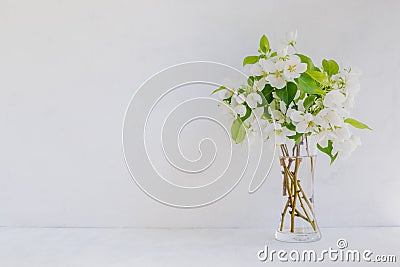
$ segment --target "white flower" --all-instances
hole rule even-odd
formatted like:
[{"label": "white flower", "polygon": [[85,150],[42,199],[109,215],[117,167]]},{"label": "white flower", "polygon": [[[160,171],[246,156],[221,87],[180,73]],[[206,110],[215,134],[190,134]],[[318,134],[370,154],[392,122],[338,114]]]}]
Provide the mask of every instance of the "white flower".
[{"label": "white flower", "polygon": [[351,135],[348,139],[342,140],[334,140],[333,142],[333,146],[332,153],[335,154],[338,152],[341,158],[345,159],[349,157],[354,150],[355,150],[357,146],[361,145],[361,142],[359,137],[354,135]]},{"label": "white flower", "polygon": [[346,125],[342,125],[341,127],[337,128],[336,127],[333,131],[329,130],[325,130],[320,132],[316,135],[316,141],[323,147],[327,147],[329,139],[330,141],[331,139],[333,148],[332,151],[332,155],[339,153],[340,158],[345,158],[349,157],[351,153],[355,150],[357,146],[361,145],[360,138],[352,134]]},{"label": "white flower", "polygon": [[266,79],[271,85],[272,86],[278,89],[283,89],[286,85],[286,80],[283,72],[285,65],[284,61],[279,61],[275,63],[271,62],[273,61],[267,60],[268,63],[263,66],[264,69],[269,73]]},{"label": "white flower", "polygon": [[277,58],[279,59],[286,60],[289,54],[288,46],[286,46],[282,48],[277,51]]},{"label": "white flower", "polygon": [[328,141],[332,139],[332,132],[328,130],[323,130],[315,135],[315,141],[323,147],[325,147],[324,148],[328,146]]},{"label": "white flower", "polygon": [[[263,120],[254,120],[252,124],[248,129],[249,137],[249,141],[254,142],[256,139],[261,137],[264,141],[266,138],[264,132],[267,127],[267,126],[269,123],[267,121]],[[247,126],[248,125],[246,122],[247,120],[244,122]]]},{"label": "white flower", "polygon": [[243,104],[245,100],[245,98],[243,94],[239,95],[235,94],[232,96],[231,103],[232,107],[235,107],[236,105]]},{"label": "white flower", "polygon": [[344,123],[343,119],[335,109],[326,108],[322,110],[316,115],[316,117],[315,122],[324,128],[328,128],[336,126],[340,126]]},{"label": "white flower", "polygon": [[297,30],[293,32],[288,32],[286,35],[286,43],[291,46],[295,46],[297,40],[297,36],[298,36]]},{"label": "white flower", "polygon": [[317,126],[315,122],[315,118],[312,114],[308,113],[303,113],[299,111],[294,111],[290,116],[290,117],[295,124],[297,133],[305,133],[314,132],[317,128]]},{"label": "white flower", "polygon": [[299,78],[301,73],[305,72],[307,69],[307,64],[303,63],[301,63],[301,61],[299,57],[295,55],[291,55],[293,56],[290,56],[289,60],[286,61],[286,65],[284,71],[284,75],[285,75],[287,79],[292,81],[296,78]]},{"label": "white flower", "polygon": [[218,92],[218,98],[222,99],[221,100],[229,98],[234,94],[234,91],[230,89],[225,89]]},{"label": "white flower", "polygon": [[285,127],[283,127],[279,124],[277,124],[274,132],[275,134],[275,143],[278,144],[283,144],[287,142],[287,136],[290,136],[296,134],[292,131],[291,131]]},{"label": "white flower", "polygon": [[252,114],[250,114],[256,118],[261,119],[261,118],[264,113],[264,107],[257,107],[259,108],[255,108],[252,110]]},{"label": "white flower", "polygon": [[338,74],[334,75],[331,77],[332,87],[335,89],[341,89],[345,87],[346,79],[345,75],[347,74],[343,72],[339,72]]},{"label": "white flower", "polygon": [[346,87],[345,85],[344,91],[346,95],[346,100],[344,104],[344,108],[347,110],[351,110],[353,107],[354,103],[354,99],[355,97],[358,93],[360,89],[360,84],[357,76],[355,75],[350,74],[346,82]]},{"label": "white flower", "polygon": [[332,132],[334,136],[334,139],[339,141],[343,141],[349,139],[351,136],[352,135],[349,129],[346,125],[341,126],[343,127],[337,128]]},{"label": "white flower", "polygon": [[278,144],[283,144],[287,142],[288,140],[287,136],[290,136],[296,134],[292,131],[291,131],[285,127],[282,127],[281,124],[277,123],[274,124],[270,123],[265,128],[264,134],[266,135],[268,139],[275,138],[275,143]]},{"label": "white flower", "polygon": [[331,80],[333,85],[332,85],[334,89],[343,89],[343,91],[347,94],[345,95],[350,94],[355,95],[357,94],[360,88],[360,86],[358,78],[359,75],[354,73],[347,70],[342,70],[337,74],[333,76],[332,76]]},{"label": "white flower", "polygon": [[354,102],[354,100],[355,96],[350,94],[348,95],[346,95],[346,101],[343,103],[343,107],[346,112],[348,112],[353,108],[355,100]]},{"label": "white flower", "polygon": [[343,107],[347,113],[352,108],[354,104],[354,99],[355,97],[358,93],[360,89],[360,86],[358,78],[358,74],[354,74],[354,73],[347,70],[342,70],[341,72],[335,75],[331,78],[333,88],[338,89],[340,89],[344,94],[345,92],[345,100],[343,103]]},{"label": "white flower", "polygon": [[262,133],[263,139],[268,140],[270,139],[273,133],[274,129],[274,124],[267,121],[262,121],[261,126]]},{"label": "white flower", "polygon": [[245,100],[245,98],[243,94],[239,95],[233,95],[231,101],[231,105],[234,111],[241,116],[241,117],[245,115],[247,111],[246,107],[243,104]]},{"label": "white flower", "polygon": [[[256,63],[252,65],[251,66],[249,70],[250,74],[253,76],[261,76],[263,74],[263,70],[259,62]],[[263,60],[265,59],[262,59],[259,61]]]},{"label": "white flower", "polygon": [[262,103],[262,99],[260,95],[257,93],[253,93],[249,94],[246,98],[246,103],[250,106],[248,107],[255,108],[256,108],[258,104],[260,104]]},{"label": "white flower", "polygon": [[264,112],[264,107],[261,107],[253,109],[251,115],[247,118],[245,122],[244,122],[246,126],[250,128],[254,131],[258,132],[260,126],[264,120],[261,119],[262,116]]},{"label": "white flower", "polygon": [[343,108],[344,103],[346,100],[345,95],[338,90],[333,90],[326,94],[326,95],[323,101],[324,106],[330,108],[339,109]]},{"label": "white flower", "polygon": [[272,116],[273,119],[278,122],[281,123],[285,122],[287,118],[285,114],[286,114],[287,111],[286,104],[282,101],[279,102],[279,107],[278,111],[275,107],[275,104],[277,100],[276,100],[272,102],[271,103],[269,107],[269,111]]},{"label": "white flower", "polygon": [[262,68],[265,73],[272,72],[275,70],[275,61],[271,58],[267,60],[263,59],[262,61],[260,60],[259,62]]},{"label": "white flower", "polygon": [[344,89],[347,96],[349,94],[354,96],[357,95],[360,89],[360,84],[357,76],[355,75],[349,74],[348,78],[346,82],[346,85]]},{"label": "white flower", "polygon": [[247,111],[246,107],[244,105],[240,104],[241,105],[237,105],[234,109],[235,112],[241,117],[245,116],[245,115]]},{"label": "white flower", "polygon": [[[287,123],[291,123],[291,114],[296,111],[298,111],[292,107],[294,106],[291,106],[287,109],[286,114],[286,121]],[[300,110],[300,107],[299,110],[300,111],[303,111],[304,113],[304,109],[302,110]]]},{"label": "white flower", "polygon": [[256,79],[254,82],[254,87],[255,87],[257,91],[262,91],[264,88],[267,82],[266,81],[264,78],[261,78],[261,79],[257,81]]}]

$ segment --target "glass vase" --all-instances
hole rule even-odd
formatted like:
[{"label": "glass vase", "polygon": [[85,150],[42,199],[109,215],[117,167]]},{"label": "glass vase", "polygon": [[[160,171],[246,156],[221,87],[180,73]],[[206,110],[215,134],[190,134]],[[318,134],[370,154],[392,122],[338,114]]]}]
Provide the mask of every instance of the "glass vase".
[{"label": "glass vase", "polygon": [[280,241],[291,242],[310,242],[319,240],[322,237],[316,221],[314,207],[314,175],[316,155],[310,155],[308,151],[303,152],[300,145],[293,146],[291,155],[285,144],[279,147],[280,154],[279,159],[282,176],[282,209],[279,226],[276,231],[275,238]]}]

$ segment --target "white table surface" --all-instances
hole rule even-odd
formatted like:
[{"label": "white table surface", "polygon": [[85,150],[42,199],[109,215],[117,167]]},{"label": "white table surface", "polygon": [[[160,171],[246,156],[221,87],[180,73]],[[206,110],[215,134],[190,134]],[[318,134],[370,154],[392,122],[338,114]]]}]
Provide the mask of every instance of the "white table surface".
[{"label": "white table surface", "polygon": [[269,249],[290,251],[294,249],[301,251],[307,249],[314,249],[319,252],[330,247],[337,249],[336,241],[340,238],[345,238],[348,243],[348,249],[371,250],[376,254],[387,255],[394,255],[398,258],[396,263],[358,263],[354,265],[373,266],[400,266],[400,227],[342,228],[330,228],[322,229],[323,237],[320,242],[297,244],[280,242],[273,240],[273,229],[146,229],[124,228],[16,228],[0,227],[0,267],[69,266],[99,267],[104,266],[136,266],[140,267],[151,266],[191,266],[265,266],[276,265],[287,266],[294,264],[301,266],[318,265],[322,266],[331,265],[351,265],[355,263],[333,263],[329,261],[313,263],[301,263],[270,261],[262,262],[257,259],[257,252],[267,245]]}]

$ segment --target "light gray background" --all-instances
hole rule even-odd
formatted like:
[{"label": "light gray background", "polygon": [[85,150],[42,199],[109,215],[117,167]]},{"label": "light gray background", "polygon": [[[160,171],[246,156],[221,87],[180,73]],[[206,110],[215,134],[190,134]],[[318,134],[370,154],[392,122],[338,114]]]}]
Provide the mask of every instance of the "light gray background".
[{"label": "light gray background", "polygon": [[399,145],[396,141],[399,119],[397,107],[400,103],[398,81],[400,65],[398,25],[400,1],[120,1],[81,0],[77,1],[42,1],[0,0],[0,226],[74,226],[195,227],[276,227],[279,211],[279,173],[276,163],[267,184],[255,195],[247,195],[248,177],[226,198],[211,206],[194,210],[184,210],[165,207],[143,194],[130,178],[122,154],[121,135],[124,112],[134,92],[149,76],[170,65],[193,60],[208,60],[220,62],[239,68],[243,57],[255,52],[261,35],[266,32],[274,46],[280,41],[286,31],[299,30],[298,48],[318,61],[325,57],[358,67],[364,72],[361,78],[362,89],[355,105],[354,116],[361,119],[374,128],[374,132],[359,132],[363,143],[349,161],[337,162],[331,168],[326,157],[320,156],[316,179],[317,207],[320,226],[400,226],[398,157]]}]

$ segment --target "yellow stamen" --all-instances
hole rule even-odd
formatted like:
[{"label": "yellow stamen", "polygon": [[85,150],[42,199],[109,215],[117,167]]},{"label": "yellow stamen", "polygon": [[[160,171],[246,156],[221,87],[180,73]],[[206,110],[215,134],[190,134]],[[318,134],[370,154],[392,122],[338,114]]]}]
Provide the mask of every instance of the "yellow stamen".
[{"label": "yellow stamen", "polygon": [[294,72],[296,68],[296,66],[294,65],[290,65],[288,69],[289,69],[290,72]]}]

